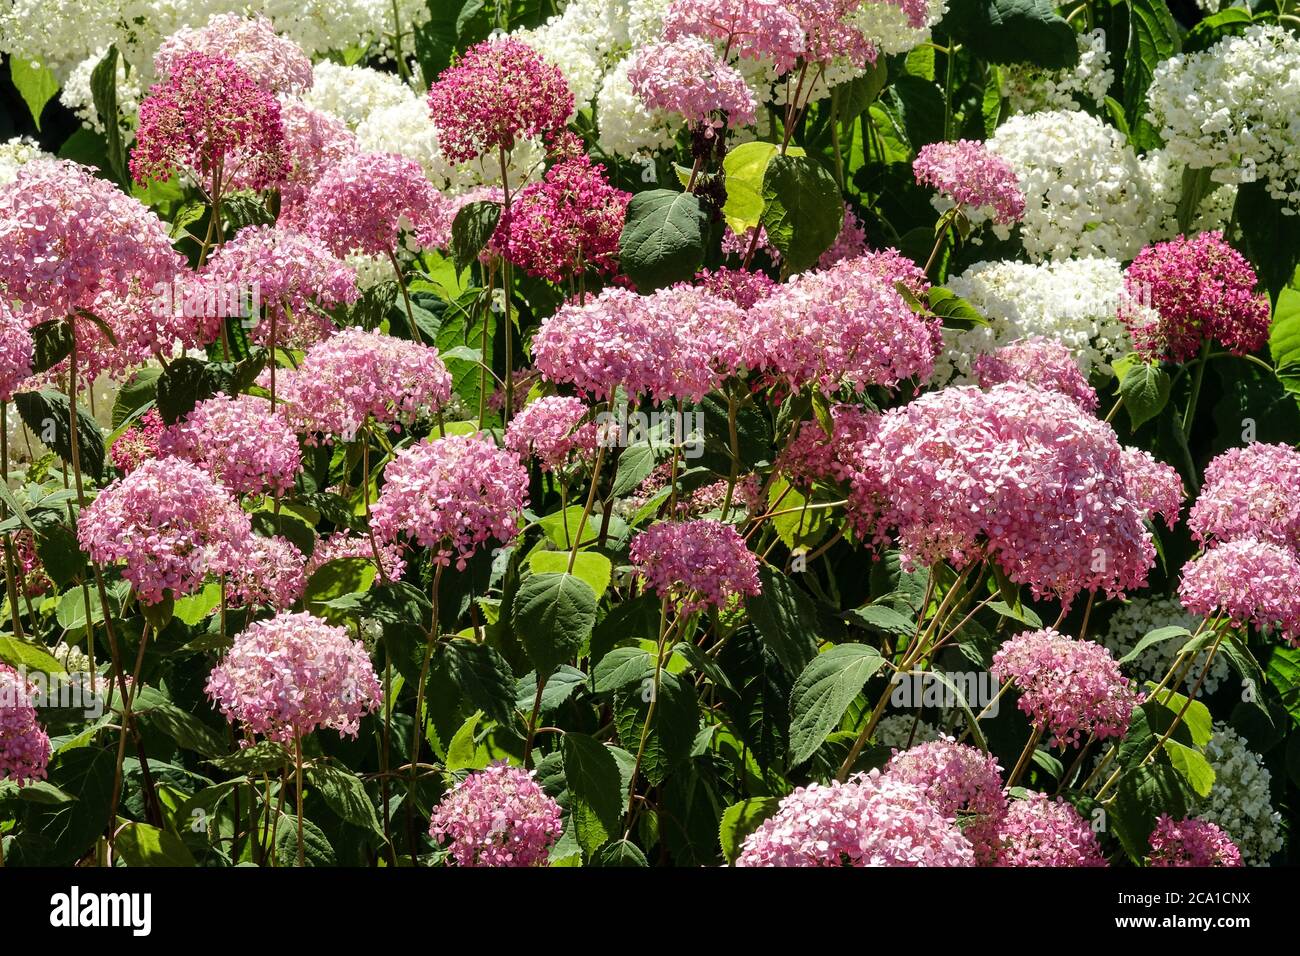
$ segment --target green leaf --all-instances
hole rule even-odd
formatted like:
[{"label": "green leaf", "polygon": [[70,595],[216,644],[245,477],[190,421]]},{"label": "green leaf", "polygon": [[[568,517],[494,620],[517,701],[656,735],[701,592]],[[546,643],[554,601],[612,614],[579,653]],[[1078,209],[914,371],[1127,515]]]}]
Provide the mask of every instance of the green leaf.
[{"label": "green leaf", "polygon": [[1274,307],[1270,326],[1269,349],[1272,360],[1284,382],[1292,393],[1300,394],[1300,289],[1289,286],[1279,292]]},{"label": "green leaf", "polygon": [[873,604],[849,611],[849,616],[872,630],[896,636],[910,636],[916,633],[917,626],[915,621],[898,611],[885,605]]},{"label": "green leaf", "polygon": [[728,863],[734,863],[742,848],[745,838],[760,826],[763,821],[775,814],[779,806],[779,799],[772,797],[757,797],[744,800],[730,806],[723,813],[719,829],[719,840],[723,854]]},{"label": "green leaf", "polygon": [[[1161,706],[1171,714],[1176,716],[1179,712],[1183,712],[1182,723],[1188,730],[1195,745],[1203,748],[1209,741],[1213,733],[1213,720],[1209,710],[1203,702],[1194,699],[1189,705],[1187,696],[1169,689],[1165,689],[1151,694],[1146,703]],[[1149,694],[1155,690],[1155,683],[1148,681],[1146,687]]]},{"label": "green leaf", "polygon": [[1142,638],[1132,650],[1119,659],[1120,664],[1130,663],[1135,660],[1148,648],[1158,643],[1182,636],[1190,636],[1190,632],[1185,627],[1177,626],[1167,626],[1150,631]]},{"label": "green leaf", "polygon": [[486,716],[503,723],[510,719],[516,688],[516,683],[507,663],[498,652],[489,645],[470,640],[452,640],[438,646],[434,656],[435,665],[445,669],[451,684],[463,692],[471,705],[483,711]]},{"label": "green leaf", "polygon": [[34,345],[33,372],[38,373],[47,371],[70,354],[72,343],[71,331],[68,323],[61,319],[52,319],[34,326],[30,330]]},{"label": "green leaf", "polygon": [[368,590],[375,580],[377,569],[372,559],[363,558],[337,558],[326,562],[314,571],[307,583],[304,599],[305,603],[318,603]]},{"label": "green leaf", "polygon": [[598,867],[620,867],[647,868],[649,864],[643,852],[634,843],[626,839],[620,839],[603,847],[593,858],[592,865]]},{"label": "green leaf", "polygon": [[1074,30],[1057,12],[1050,0],[953,0],[942,22],[943,31],[960,41],[977,59],[994,64],[1028,63],[1054,70],[1074,66],[1079,56]]},{"label": "green leaf", "polygon": [[761,141],[755,141],[739,145],[729,151],[723,161],[727,197],[722,210],[728,225],[738,236],[760,224],[764,206],[762,191],[764,176],[769,162],[778,152],[777,144]]},{"label": "green leaf", "polygon": [[252,384],[266,361],[265,351],[260,351],[252,357],[236,363],[224,363],[206,362],[186,356],[171,361],[158,378],[156,389],[156,401],[159,412],[166,424],[173,424],[193,409],[197,403],[222,392],[232,396],[244,391]]},{"label": "green leaf", "polygon": [[1125,770],[1119,780],[1113,805],[1109,815],[1115,832],[1131,860],[1139,863],[1149,852],[1148,838],[1159,816],[1166,813],[1175,819],[1183,819],[1187,811],[1185,794],[1180,782],[1179,774],[1169,764],[1151,763]]},{"label": "green leaf", "polygon": [[65,674],[65,667],[42,646],[7,635],[0,635],[0,660],[15,668],[52,674]]},{"label": "green leaf", "polygon": [[[565,702],[581,687],[586,683],[587,677],[582,671],[568,665],[563,665],[547,680],[541,696],[539,708],[542,713],[552,710]],[[530,713],[536,696],[537,686],[536,672],[531,672],[514,683],[514,706],[523,713]]]},{"label": "green leaf", "polygon": [[363,781],[349,770],[336,764],[318,761],[306,770],[307,779],[319,792],[332,811],[345,821],[366,830],[373,836],[382,840],[383,832],[375,807],[366,791]]},{"label": "green leaf", "polygon": [[1127,49],[1124,56],[1123,103],[1131,129],[1137,140],[1135,145],[1144,148],[1159,145],[1155,132],[1145,118],[1147,92],[1156,66],[1176,53],[1180,49],[1179,28],[1164,0],[1132,0],[1129,4],[1129,33]]},{"label": "green leaf", "polygon": [[[67,396],[55,391],[42,390],[14,394],[14,403],[24,423],[40,440],[54,451],[66,462],[71,463],[71,445],[69,424],[71,420],[70,402]],[[105,452],[103,435],[94,418],[85,409],[79,408],[77,413],[80,462],[83,473],[97,479],[102,475]]]},{"label": "green leaf", "polygon": [[1119,395],[1129,416],[1133,429],[1137,428],[1160,413],[1169,401],[1171,383],[1169,375],[1158,364],[1140,362],[1129,368],[1119,384]]},{"label": "green leaf", "polygon": [[117,834],[114,845],[117,857],[128,866],[139,867],[195,867],[198,863],[177,834],[143,823],[129,823]]},{"label": "green leaf", "polygon": [[294,756],[282,745],[273,741],[261,741],[228,756],[207,761],[223,771],[251,775],[278,773],[294,764]]},{"label": "green leaf", "polygon": [[451,771],[470,769],[482,769],[490,764],[490,756],[486,748],[477,744],[475,737],[477,727],[482,715],[482,711],[475,711],[462,725],[457,731],[448,746],[445,764],[446,770]]},{"label": "green leaf", "polygon": [[457,213],[452,224],[451,241],[451,251],[458,278],[477,258],[490,241],[498,225],[502,212],[502,207],[499,203],[490,201],[477,201],[465,205]]},{"label": "green leaf", "polygon": [[[575,556],[573,574],[588,584],[598,600],[608,588],[612,573],[612,565],[609,559],[597,552],[583,551]],[[529,557],[529,566],[534,574],[567,572],[570,553],[562,551],[534,551]]]},{"label": "green leaf", "polygon": [[1244,252],[1256,268],[1262,284],[1273,298],[1277,298],[1293,277],[1300,257],[1300,217],[1286,214],[1286,206],[1268,194],[1265,180],[1239,185],[1233,218],[1241,227]]},{"label": "green leaf", "polygon": [[114,403],[112,418],[112,427],[115,431],[121,428],[131,416],[155,399],[158,380],[162,372],[161,368],[147,367],[138,370],[131,375],[119,390]]},{"label": "green leaf", "polygon": [[1209,796],[1215,781],[1215,771],[1204,755],[1199,751],[1172,739],[1164,740],[1163,747],[1174,769],[1182,775],[1198,796],[1205,798]]},{"label": "green leaf", "polygon": [[769,240],[782,254],[782,267],[787,275],[803,271],[816,263],[838,236],[843,220],[843,205],[838,187],[832,174],[811,158],[787,155],[774,155],[766,166],[762,190],[764,202],[762,222]]},{"label": "green leaf", "polygon": [[196,716],[170,702],[164,701],[148,708],[141,713],[144,722],[168,735],[183,749],[195,752],[206,757],[218,757],[227,752],[229,746],[225,735],[204,723]]},{"label": "green leaf", "polygon": [[1230,7],[1207,16],[1195,25],[1183,39],[1182,49],[1184,53],[1196,52],[1206,49],[1225,37],[1242,33],[1254,20],[1250,11],[1242,7]]},{"label": "green leaf", "polygon": [[596,620],[597,598],[591,586],[577,575],[565,573],[543,573],[530,575],[519,588],[512,606],[513,625],[539,675],[549,676],[560,664],[575,656],[590,636]]},{"label": "green leaf", "polygon": [[791,697],[790,751],[792,765],[802,764],[812,756],[839,723],[870,677],[884,665],[884,659],[875,648],[860,644],[835,645],[817,656],[801,673],[795,683]]},{"label": "green leaf", "polygon": [[699,706],[692,683],[683,680],[665,668],[661,673],[657,702],[649,730],[645,731],[646,716],[653,693],[653,684],[644,680],[638,685],[627,685],[614,695],[615,721],[620,743],[626,749],[634,751],[638,748],[644,731],[646,743],[641,769],[652,786],[657,786],[667,777],[670,771],[688,761],[700,724]]},{"label": "green leaf", "polygon": [[759,566],[760,594],[750,597],[746,604],[751,622],[779,660],[792,674],[802,670],[817,654],[817,620],[816,609],[810,597],[780,571],[765,563]]},{"label": "green leaf", "polygon": [[120,128],[117,88],[117,63],[119,54],[115,45],[110,45],[106,54],[92,70],[90,82],[93,104],[103,126],[107,149],[107,157],[110,168],[119,183],[126,184],[130,181],[127,166],[126,146]]},{"label": "green leaf", "polygon": [[37,553],[46,572],[58,587],[65,587],[81,576],[86,566],[86,555],[82,552],[75,532],[63,524],[42,521],[34,540]]},{"label": "green leaf", "polygon": [[[333,847],[319,826],[309,819],[302,819],[305,866],[315,867],[333,867],[337,865],[337,857]],[[296,866],[298,858],[298,818],[293,813],[280,813],[276,827],[275,850],[276,861],[279,866]]]},{"label": "green leaf", "polygon": [[563,763],[566,783],[572,802],[569,808],[575,825],[578,840],[589,857],[616,834],[623,814],[622,789],[619,767],[612,752],[603,744],[584,734],[566,733],[563,740]]},{"label": "green leaf", "polygon": [[614,691],[632,683],[639,683],[653,673],[654,661],[651,653],[639,646],[616,647],[603,656],[594,669],[593,676],[594,686],[597,693],[604,693]]},{"label": "green leaf", "polygon": [[623,269],[643,294],[665,286],[692,278],[703,262],[707,217],[696,194],[657,189],[636,194],[629,203],[624,227],[620,239],[620,258]]},{"label": "green leaf", "polygon": [[27,105],[37,130],[41,130],[41,119],[44,108],[59,90],[59,83],[53,72],[47,68],[24,58],[26,57],[9,56],[11,78],[15,87]]}]

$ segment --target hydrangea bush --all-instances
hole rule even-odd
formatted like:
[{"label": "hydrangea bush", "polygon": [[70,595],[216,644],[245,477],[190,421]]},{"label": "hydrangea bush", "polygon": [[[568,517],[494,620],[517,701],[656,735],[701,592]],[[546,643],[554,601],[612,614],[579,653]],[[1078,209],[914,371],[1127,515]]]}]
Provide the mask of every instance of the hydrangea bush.
[{"label": "hydrangea bush", "polygon": [[[158,845],[173,865],[496,867],[601,866],[1264,866],[1291,861],[1300,725],[1300,19],[1238,4],[1211,14],[1157,0],[958,4],[935,0],[271,0],[254,15],[234,0],[0,0],[4,100],[29,106],[0,144],[0,545],[0,864],[145,865]],[[113,709],[102,721],[47,701],[47,681],[78,682]]]}]

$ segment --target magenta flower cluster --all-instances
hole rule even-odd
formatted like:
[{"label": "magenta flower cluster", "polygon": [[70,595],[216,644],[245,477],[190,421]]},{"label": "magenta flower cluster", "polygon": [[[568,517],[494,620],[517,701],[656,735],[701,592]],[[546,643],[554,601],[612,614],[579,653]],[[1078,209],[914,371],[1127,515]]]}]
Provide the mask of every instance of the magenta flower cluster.
[{"label": "magenta flower cluster", "polygon": [[278,611],[288,609],[302,597],[306,589],[307,577],[303,555],[292,542],[280,536],[268,537],[252,533],[246,538],[239,551],[239,562],[228,573],[226,579],[227,599],[232,606],[268,606]]},{"label": "magenta flower cluster", "polygon": [[762,272],[727,267],[723,266],[715,270],[703,270],[696,275],[695,284],[705,291],[719,298],[729,301],[746,310],[751,308],[759,301],[769,295],[778,287],[775,281]]},{"label": "magenta flower cluster", "polygon": [[890,776],[921,788],[939,811],[962,822],[962,834],[971,842],[977,865],[991,865],[997,858],[999,828],[1007,810],[1000,766],[995,757],[972,747],[957,743],[951,738],[941,738],[894,754],[887,767]]},{"label": "magenta flower cluster", "polygon": [[585,421],[590,410],[584,402],[573,397],[543,396],[531,402],[509,422],[505,435],[505,446],[525,461],[536,458],[543,471],[551,472],[560,470],[576,460],[589,459],[595,455],[598,441],[597,430],[594,421]]},{"label": "magenta flower cluster", "polygon": [[305,231],[317,237],[339,256],[357,252],[369,255],[392,256],[406,236],[421,247],[434,245],[434,228],[442,199],[417,162],[391,153],[354,153],[323,172],[308,194],[303,215]]},{"label": "magenta flower cluster", "polygon": [[123,431],[109,448],[110,463],[123,474],[129,473],[145,461],[158,456],[159,441],[167,427],[156,407],[151,407],[130,427]]},{"label": "magenta flower cluster", "polygon": [[26,322],[12,312],[6,303],[0,300],[0,401],[9,401],[32,374],[35,344]]},{"label": "magenta flower cluster", "polygon": [[1149,864],[1154,867],[1242,867],[1240,850],[1226,832],[1214,823],[1193,818],[1176,821],[1167,814],[1161,814],[1149,839],[1150,847]]},{"label": "magenta flower cluster", "polygon": [[1003,819],[999,836],[999,855],[997,865],[1007,867],[1105,867],[1107,863],[1093,829],[1071,804],[1060,798],[1052,799],[1040,792],[1030,791],[1023,798],[1011,802]]},{"label": "magenta flower cluster", "polygon": [[158,439],[158,454],[188,460],[200,466],[228,489],[238,494],[274,493],[284,495],[291,489],[302,466],[300,450],[296,436],[282,414],[272,414],[270,403],[266,399],[246,394],[233,397],[219,394],[198,404],[183,419],[163,432]]},{"label": "magenta flower cluster", "polygon": [[628,75],[634,93],[650,109],[662,110],[682,116],[688,124],[718,127],[724,125],[723,116],[731,125],[746,125],[755,121],[757,105],[754,96],[739,71],[721,58],[711,42],[699,37],[686,35],[674,40],[648,44],[632,54]]},{"label": "magenta flower cluster", "polygon": [[206,692],[227,719],[243,726],[244,731],[286,744],[323,727],[356,737],[361,718],[379,708],[382,688],[364,646],[350,637],[346,628],[333,626],[307,613],[281,613],[272,618],[255,622],[235,637],[233,645],[208,677]]},{"label": "magenta flower cluster", "polygon": [[280,208],[278,224],[302,228],[307,214],[306,206],[311,190],[325,172],[359,150],[355,135],[342,121],[331,115],[308,106],[298,99],[286,98],[281,102],[281,117],[288,168],[280,185]]},{"label": "magenta flower cluster", "polygon": [[22,786],[33,781],[46,779],[46,768],[51,755],[51,744],[45,729],[39,724],[32,696],[34,688],[21,674],[8,664],[0,663],[0,780],[11,780]]},{"label": "magenta flower cluster", "polygon": [[760,594],[758,559],[734,527],[708,519],[681,522],[667,521],[652,525],[632,538],[629,555],[632,565],[650,590],[677,604],[679,613],[685,615],[710,608],[721,608],[734,598]]},{"label": "magenta flower cluster", "polygon": [[922,146],[913,164],[917,184],[932,186],[958,206],[973,210],[985,210],[995,222],[1006,225],[1021,221],[1025,212],[1025,196],[1015,172],[1007,161],[977,141],[960,140],[953,142],[938,142]]},{"label": "magenta flower cluster", "polygon": [[457,865],[467,867],[532,867],[545,865],[549,851],[563,832],[560,806],[533,780],[533,773],[502,763],[495,763],[457,783],[433,812],[429,833],[439,844],[447,844],[450,855]]}]

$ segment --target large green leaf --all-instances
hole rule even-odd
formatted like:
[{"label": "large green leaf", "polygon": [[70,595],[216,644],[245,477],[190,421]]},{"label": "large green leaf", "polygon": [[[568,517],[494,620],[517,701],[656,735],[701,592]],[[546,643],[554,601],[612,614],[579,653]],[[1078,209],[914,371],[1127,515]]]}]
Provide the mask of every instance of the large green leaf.
[{"label": "large green leaf", "polygon": [[1146,106],[1146,95],[1156,66],[1179,51],[1180,45],[1178,26],[1164,0],[1132,0],[1129,4],[1129,36],[1124,62],[1123,105],[1132,131],[1137,140],[1136,145],[1146,148],[1160,145],[1158,139],[1144,117]]},{"label": "large green leaf", "polygon": [[692,278],[703,262],[707,217],[696,195],[667,189],[657,189],[636,194],[629,202],[625,224],[620,239],[620,260],[624,271],[643,293]]},{"label": "large green leaf", "polygon": [[10,56],[9,61],[11,78],[15,87],[27,105],[37,130],[41,130],[41,119],[44,108],[59,90],[59,83],[53,72],[46,67],[20,56]]},{"label": "large green leaf", "polygon": [[876,648],[860,644],[845,644],[835,646],[820,654],[806,667],[796,680],[791,698],[791,722],[790,733],[791,763],[797,765],[810,758],[839,723],[870,677],[884,665],[884,659]]},{"label": "large green leaf", "polygon": [[746,837],[760,826],[764,820],[773,815],[778,809],[779,801],[773,797],[756,797],[744,800],[732,805],[725,810],[722,816],[719,829],[719,839],[723,855],[729,863],[734,862],[741,850]]},{"label": "large green leaf", "polygon": [[119,859],[128,866],[139,867],[193,867],[197,865],[193,856],[177,834],[143,823],[130,823],[117,834],[115,841],[115,850]]},{"label": "large green leaf", "polygon": [[549,676],[562,663],[575,656],[590,636],[596,620],[597,598],[590,585],[575,574],[561,573],[531,574],[521,586],[514,599],[512,610],[513,625],[539,675]]},{"label": "large green leaf", "polygon": [[1126,370],[1119,384],[1119,394],[1134,429],[1158,415],[1168,403],[1171,387],[1170,376],[1157,363],[1137,362]]},{"label": "large green leaf", "polygon": [[817,622],[816,609],[811,598],[780,571],[767,564],[761,564],[759,570],[761,593],[748,599],[747,606],[751,622],[780,661],[792,674],[801,671],[817,653]]},{"label": "large green leaf", "polygon": [[490,201],[479,201],[466,204],[458,211],[452,224],[451,241],[451,252],[458,277],[474,261],[492,238],[502,214],[502,207],[499,203]]},{"label": "large green leaf", "polygon": [[978,59],[995,64],[1030,63],[1049,69],[1062,69],[1077,63],[1078,52],[1075,32],[1048,0],[952,0],[941,27],[944,32],[957,39]]},{"label": "large green leaf", "polygon": [[332,811],[345,821],[366,830],[373,836],[382,839],[383,832],[375,807],[370,798],[361,779],[349,770],[336,764],[317,761],[306,771],[309,782],[315,787]]},{"label": "large green leaf", "polygon": [[837,238],[843,221],[843,206],[838,187],[832,174],[810,157],[777,154],[771,158],[765,169],[762,191],[764,206],[761,220],[769,241],[781,252],[783,270],[788,274],[800,272],[812,266]]},{"label": "large green leaf", "polygon": [[571,801],[569,808],[575,825],[578,840],[589,857],[616,834],[623,812],[621,777],[617,761],[608,747],[584,734],[566,733],[563,742],[563,763],[566,782]]},{"label": "large green leaf", "polygon": [[[23,421],[32,432],[66,462],[71,463],[70,402],[65,394],[49,390],[19,392],[14,395],[14,403]],[[77,417],[80,465],[83,473],[98,479],[103,470],[105,451],[103,435],[93,416],[83,408],[78,408]]]},{"label": "large green leaf", "polygon": [[127,167],[127,153],[119,122],[119,109],[117,89],[117,68],[119,53],[115,45],[110,45],[107,52],[92,70],[90,84],[94,106],[104,130],[109,167],[119,183],[128,184],[130,179]]}]

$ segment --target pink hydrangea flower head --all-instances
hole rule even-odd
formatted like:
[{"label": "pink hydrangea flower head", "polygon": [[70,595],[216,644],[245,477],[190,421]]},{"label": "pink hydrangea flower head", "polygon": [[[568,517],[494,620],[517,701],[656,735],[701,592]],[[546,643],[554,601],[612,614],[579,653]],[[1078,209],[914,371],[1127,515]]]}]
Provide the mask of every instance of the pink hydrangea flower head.
[{"label": "pink hydrangea flower head", "polygon": [[35,548],[35,534],[27,528],[13,534],[14,554],[20,579],[20,590],[28,596],[33,597],[45,593],[55,586],[44,569],[39,553]]},{"label": "pink hydrangea flower head", "polygon": [[451,396],[451,378],[435,348],[380,333],[350,327],[309,348],[297,369],[286,372],[277,381],[289,421],[297,431],[310,433],[309,441],[341,436],[350,442],[369,420],[381,425],[408,424],[443,407]]},{"label": "pink hydrangea flower head", "polygon": [[1188,525],[1195,539],[1203,543],[1255,537],[1300,551],[1300,452],[1289,445],[1253,443],[1244,447],[1230,449],[1212,460],[1206,468],[1201,492],[1188,517]]},{"label": "pink hydrangea flower head", "polygon": [[128,475],[109,484],[78,516],[78,538],[82,548],[96,562],[126,561],[122,576],[132,584],[141,603],[156,604],[169,595],[178,597],[200,588],[207,573],[223,573],[233,568],[240,547],[251,532],[250,519],[226,489],[197,465],[169,456],[143,462]]},{"label": "pink hydrangea flower head", "polygon": [[1125,287],[1128,301],[1121,305],[1120,316],[1128,326],[1136,351],[1151,358],[1185,362],[1197,355],[1205,341],[1216,340],[1235,355],[1249,354],[1261,348],[1268,340],[1271,310],[1266,296],[1255,291],[1257,276],[1249,261],[1229,245],[1218,231],[1206,231],[1189,238],[1182,236],[1142,248],[1125,272]]},{"label": "pink hydrangea flower head", "polygon": [[576,460],[589,459],[595,455],[598,441],[596,424],[586,420],[590,409],[583,401],[572,397],[544,396],[531,402],[509,422],[505,436],[505,447],[525,461],[535,457],[544,471],[557,471]]},{"label": "pink hydrangea flower head", "polygon": [[1012,683],[1020,693],[1019,708],[1037,729],[1049,732],[1051,746],[1063,743],[1078,746],[1086,733],[1101,739],[1124,736],[1133,711],[1141,700],[1106,647],[1093,641],[1075,640],[1050,628],[1019,634],[1009,640],[995,653],[990,671],[998,681]]},{"label": "pink hydrangea flower head", "polygon": [[777,288],[777,283],[763,272],[724,267],[712,271],[704,269],[695,276],[695,284],[713,295],[731,302],[746,310]]},{"label": "pink hydrangea flower head", "polygon": [[757,241],[754,237],[755,231],[753,227],[747,228],[737,235],[728,223],[724,228],[720,243],[720,247],[723,254],[743,261],[752,247],[756,253],[764,253],[773,267],[779,266],[782,260],[781,252],[770,242],[765,226],[757,226]]},{"label": "pink hydrangea flower head", "polygon": [[307,613],[281,613],[270,619],[257,621],[235,637],[233,645],[209,676],[205,691],[226,718],[241,725],[248,732],[287,744],[322,727],[355,737],[362,717],[379,709],[382,688],[363,644],[350,638],[346,628],[333,626]]},{"label": "pink hydrangea flower head", "polygon": [[360,150],[356,138],[346,124],[337,118],[307,105],[298,99],[286,98],[280,106],[288,170],[280,187],[280,211],[278,222],[280,226],[302,227],[307,213],[307,202],[311,190],[328,169]]},{"label": "pink hydrangea flower head", "polygon": [[304,230],[321,239],[337,256],[358,252],[370,255],[391,255],[405,236],[421,247],[432,247],[441,198],[417,162],[391,153],[354,153],[328,169],[313,186],[306,202]]},{"label": "pink hydrangea flower head", "polygon": [[533,779],[533,773],[501,762],[472,773],[456,785],[433,812],[429,834],[441,844],[446,843],[452,858],[460,867],[524,867],[545,866],[550,849],[563,832],[561,808]]},{"label": "pink hydrangea flower head", "polygon": [[220,394],[197,404],[182,420],[165,431],[158,440],[158,453],[185,459],[200,466],[236,494],[289,493],[302,466],[301,455],[296,436],[283,415],[273,413],[267,399],[245,394],[234,397]]},{"label": "pink hydrangea flower head", "polygon": [[1015,172],[1008,162],[977,141],[961,140],[927,144],[921,148],[913,164],[917,184],[931,186],[961,207],[986,210],[995,222],[1006,225],[1021,221],[1025,211],[1025,196]]},{"label": "pink hydrangea flower head", "polygon": [[745,364],[752,369],[764,369],[785,379],[795,390],[811,383],[830,393],[846,386],[858,391],[872,385],[892,387],[909,378],[927,379],[943,343],[937,319],[913,311],[899,293],[870,269],[862,269],[857,259],[848,259],[823,270],[795,276],[750,310],[746,349],[749,356]]},{"label": "pink hydrangea flower head", "polygon": [[895,751],[886,769],[888,776],[922,788],[939,812],[963,821],[962,834],[971,842],[977,863],[990,865],[997,857],[999,828],[1006,809],[1000,766],[995,757],[972,747],[957,743],[950,737],[917,745],[907,751]]},{"label": "pink hydrangea flower head", "polygon": [[[319,239],[278,226],[251,225],[242,229],[229,241],[219,247],[205,266],[202,274],[205,280],[227,289],[245,289],[265,306],[268,318],[276,318],[276,347],[306,348],[333,333],[333,323],[323,310],[355,303],[358,297],[355,271],[340,259]],[[259,343],[270,344],[270,322],[258,320],[251,335]]]},{"label": "pink hydrangea flower head", "polygon": [[305,572],[308,579],[317,570],[330,561],[338,559],[363,559],[374,562],[377,547],[382,573],[387,580],[401,579],[406,566],[403,547],[399,542],[374,540],[373,545],[370,536],[339,530],[319,539],[306,563]]},{"label": "pink hydrangea flower head", "polygon": [[843,783],[832,781],[828,786],[815,783],[797,789],[782,799],[777,812],[747,837],[734,864],[739,867],[853,867],[974,866],[974,850],[950,814],[943,813],[922,787],[877,770],[855,776]]},{"label": "pink hydrangea flower head", "polygon": [[372,512],[372,527],[380,540],[393,541],[407,538],[433,551],[433,560],[444,567],[454,558],[458,569],[463,571],[468,559],[481,545],[489,541],[508,542],[516,536],[520,513],[527,504],[528,472],[515,455],[478,436],[449,436],[425,441],[400,451],[384,470],[385,484]]},{"label": "pink hydrangea flower head", "polygon": [[47,733],[39,723],[33,697],[35,686],[8,664],[0,663],[0,780],[13,780],[20,788],[29,782],[47,779],[46,769],[51,755],[51,744]]},{"label": "pink hydrangea flower head", "polygon": [[295,545],[287,539],[279,536],[268,537],[251,533],[243,542],[238,553],[238,560],[227,576],[227,600],[235,607],[268,606],[277,611],[287,610],[303,596],[307,582],[304,557]]},{"label": "pink hydrangea flower head", "polygon": [[633,92],[648,109],[680,114],[689,125],[701,125],[713,128],[723,126],[720,114],[732,125],[746,125],[755,121],[757,105],[753,93],[738,70],[720,57],[711,42],[699,37],[686,35],[674,40],[648,44],[632,52],[628,73]]},{"label": "pink hydrangea flower head", "polygon": [[574,110],[574,97],[561,71],[525,43],[513,38],[485,40],[466,51],[457,62],[443,71],[430,87],[428,102],[443,153],[455,163],[513,148],[520,139],[539,136],[548,140],[562,132]]},{"label": "pink hydrangea flower head", "polygon": [[631,194],[610,185],[602,166],[592,164],[586,154],[552,165],[542,181],[525,185],[514,198],[509,215],[501,218],[492,240],[493,249],[530,274],[557,283],[570,281],[587,270],[610,275],[618,270],[620,239]]},{"label": "pink hydrangea flower head", "polygon": [[271,22],[263,16],[246,17],[236,13],[216,14],[204,26],[182,28],[164,40],[154,58],[155,72],[164,78],[176,69],[186,54],[198,53],[230,59],[258,85],[272,94],[299,94],[313,86],[312,61],[298,44],[277,34]]},{"label": "pink hydrangea flower head", "polygon": [[818,260],[817,268],[826,269],[845,259],[855,259],[867,253],[865,230],[855,211],[845,202],[841,228],[830,248],[825,251]]},{"label": "pink hydrangea flower head", "polygon": [[931,285],[923,269],[917,264],[893,247],[879,251],[869,251],[854,260],[857,270],[869,273],[883,281],[891,288],[897,289],[900,284],[908,292],[917,299],[924,300],[930,291]]},{"label": "pink hydrangea flower head", "polygon": [[674,0],[663,16],[663,38],[670,41],[689,36],[702,37],[726,48],[738,56],[756,60],[771,60],[780,73],[788,72],[806,52],[807,40],[803,25],[798,17],[783,0]]},{"label": "pink hydrangea flower head", "polygon": [[1012,801],[1002,822],[1000,837],[1000,852],[997,865],[1005,867],[1105,867],[1107,863],[1092,828],[1073,806],[1062,799],[1052,800],[1043,793],[1031,791],[1026,798]]},{"label": "pink hydrangea flower head", "polygon": [[1181,476],[1175,468],[1155,459],[1146,450],[1124,447],[1121,452],[1128,498],[1153,521],[1156,514],[1161,515],[1171,530],[1176,523],[1182,507],[1183,489]]},{"label": "pink hydrangea flower head", "polygon": [[152,179],[168,180],[177,170],[191,176],[206,191],[223,195],[232,189],[265,189],[281,182],[289,170],[279,101],[228,57],[192,51],[175,57],[165,78],[153,86],[141,105],[135,145],[129,165],[135,181],[143,185]]},{"label": "pink hydrangea flower head", "polygon": [[12,311],[4,302],[0,300],[0,400],[8,402],[32,374],[35,344],[26,322]]},{"label": "pink hydrangea flower head", "polygon": [[785,5],[799,18],[804,30],[806,47],[803,58],[808,64],[828,64],[834,60],[844,60],[855,66],[863,66],[869,63],[875,63],[878,51],[872,41],[851,22],[852,16],[861,5],[861,0],[785,0]]},{"label": "pink hydrangea flower head", "polygon": [[801,422],[798,429],[777,462],[778,469],[796,485],[806,490],[815,482],[828,480],[849,483],[862,472],[862,446],[873,434],[880,414],[850,405],[838,404],[831,407],[832,435],[827,435],[821,423],[815,419]]},{"label": "pink hydrangea flower head", "polygon": [[120,434],[110,447],[109,454],[111,464],[125,476],[145,461],[159,456],[159,441],[167,427],[156,407],[150,407],[135,423]]},{"label": "pink hydrangea flower head", "polygon": [[1175,821],[1167,814],[1161,814],[1149,839],[1151,850],[1149,864],[1154,867],[1238,867],[1243,865],[1239,849],[1227,833],[1214,823],[1193,818]]},{"label": "pink hydrangea flower head", "polygon": [[1068,348],[1052,340],[1034,337],[1004,346],[991,353],[976,356],[972,369],[981,386],[988,387],[1008,381],[1019,381],[1045,390],[1057,392],[1073,400],[1086,411],[1095,411],[1098,405],[1097,394],[1084,377]]},{"label": "pink hydrangea flower head", "polygon": [[1261,631],[1276,633],[1293,646],[1300,646],[1300,558],[1293,549],[1257,538],[1243,537],[1217,544],[1184,566],[1178,593],[1182,604],[1189,612],[1207,617],[1223,614],[1237,627],[1253,625]]},{"label": "pink hydrangea flower head", "polygon": [[632,540],[629,554],[631,562],[650,590],[679,604],[679,613],[685,615],[709,608],[722,608],[734,598],[759,595],[758,560],[734,527],[708,518],[691,521],[669,521],[657,523],[638,533]]}]

